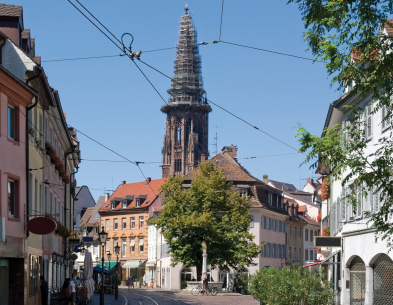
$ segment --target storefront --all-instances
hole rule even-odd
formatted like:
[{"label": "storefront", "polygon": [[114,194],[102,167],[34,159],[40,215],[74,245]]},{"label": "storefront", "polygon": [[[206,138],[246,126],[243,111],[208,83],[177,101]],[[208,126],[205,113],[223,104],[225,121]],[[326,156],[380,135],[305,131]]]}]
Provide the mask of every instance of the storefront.
[{"label": "storefront", "polygon": [[143,281],[142,279],[145,274],[146,265],[145,261],[139,260],[128,260],[122,267],[123,273],[122,271],[122,276],[128,278],[129,276],[133,276],[135,282]]}]

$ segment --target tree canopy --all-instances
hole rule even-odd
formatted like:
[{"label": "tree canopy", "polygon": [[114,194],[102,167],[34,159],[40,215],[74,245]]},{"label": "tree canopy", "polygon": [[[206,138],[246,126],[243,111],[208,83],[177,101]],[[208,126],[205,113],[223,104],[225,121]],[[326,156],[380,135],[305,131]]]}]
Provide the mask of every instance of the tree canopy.
[{"label": "tree canopy", "polygon": [[242,197],[236,192],[231,191],[232,185],[226,181],[223,170],[209,161],[200,164],[195,178],[188,189],[182,188],[183,178],[179,176],[172,177],[160,188],[163,195],[163,206],[162,213],[149,222],[157,225],[167,242],[172,259],[172,267],[181,262],[185,267],[198,266],[202,264],[202,243],[204,239],[207,245],[208,263],[213,268],[237,267],[251,264],[253,258],[257,257],[260,252],[261,247],[252,242],[254,236],[248,232],[251,219],[249,211],[250,205],[246,196]]},{"label": "tree canopy", "polygon": [[[324,60],[328,73],[332,78],[332,83],[340,92],[344,86],[351,89],[344,94],[359,101],[369,96],[372,96],[371,103],[366,107],[368,113],[373,115],[382,111],[381,126],[390,126],[392,119],[392,106],[393,84],[392,77],[393,63],[392,42],[389,33],[393,27],[393,21],[389,19],[393,12],[393,0],[291,0],[287,3],[297,3],[302,14],[306,30],[304,36],[315,59]],[[304,163],[312,162],[312,167],[316,168],[320,162],[330,169],[330,181],[341,180],[343,186],[350,181],[354,180],[351,191],[345,196],[355,209],[360,203],[354,191],[360,191],[365,196],[375,196],[382,204],[380,210],[369,212],[370,219],[377,230],[377,236],[388,239],[389,244],[393,231],[393,226],[390,221],[393,207],[393,187],[392,183],[393,157],[392,129],[383,133],[371,152],[368,148],[366,130],[370,128],[365,117],[365,110],[355,105],[346,105],[346,110],[350,115],[349,120],[344,124],[325,129],[322,137],[314,136],[304,126],[299,127],[297,136],[302,146],[300,151],[308,154]],[[383,29],[387,29],[388,33],[384,33]]]}]

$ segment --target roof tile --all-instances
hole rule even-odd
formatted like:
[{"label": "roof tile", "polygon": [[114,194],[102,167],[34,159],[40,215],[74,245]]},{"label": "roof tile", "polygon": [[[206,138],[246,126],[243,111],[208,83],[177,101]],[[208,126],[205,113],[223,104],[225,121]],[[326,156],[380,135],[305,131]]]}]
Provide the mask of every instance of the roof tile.
[{"label": "roof tile", "polygon": [[23,7],[22,6],[12,5],[8,4],[0,3],[0,16],[14,17],[18,17],[22,16],[23,11]]}]

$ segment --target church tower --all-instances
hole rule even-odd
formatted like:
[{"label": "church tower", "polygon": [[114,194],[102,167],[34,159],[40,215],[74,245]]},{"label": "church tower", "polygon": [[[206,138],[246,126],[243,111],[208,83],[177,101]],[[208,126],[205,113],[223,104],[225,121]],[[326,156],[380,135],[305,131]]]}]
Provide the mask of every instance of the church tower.
[{"label": "church tower", "polygon": [[192,19],[188,12],[188,8],[186,5],[185,15],[181,17],[180,26],[179,41],[177,47],[177,55],[174,68],[174,75],[171,86],[168,92],[171,96],[168,103],[161,108],[162,112],[166,113],[167,117],[166,122],[166,133],[164,139],[162,173],[163,178],[175,175],[184,175],[195,169],[200,161],[208,158],[208,115],[212,110],[207,102],[201,74],[201,62],[197,40],[197,34],[193,24]]}]

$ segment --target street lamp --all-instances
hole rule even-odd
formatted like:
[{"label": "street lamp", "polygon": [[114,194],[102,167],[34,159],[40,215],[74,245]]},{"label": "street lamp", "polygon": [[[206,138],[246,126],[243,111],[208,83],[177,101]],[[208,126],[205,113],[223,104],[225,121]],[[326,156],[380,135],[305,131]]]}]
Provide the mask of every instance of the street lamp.
[{"label": "street lamp", "polygon": [[109,284],[111,284],[111,267],[110,260],[111,262],[111,257],[112,253],[111,255],[110,251],[107,251],[107,255],[109,263],[109,269],[108,267],[109,275]]},{"label": "street lamp", "polygon": [[104,277],[104,246],[105,246],[108,234],[104,231],[104,227],[102,225],[102,230],[99,234],[98,232],[100,242],[102,247],[102,278],[101,282],[100,301],[100,305],[104,305],[104,285],[103,281]]},{"label": "street lamp", "polygon": [[116,257],[116,276],[115,293],[115,299],[118,299],[118,258],[120,250],[120,249],[119,245],[116,245],[116,247],[114,249],[117,259]]},{"label": "street lamp", "polygon": [[54,251],[51,256],[52,256],[52,289],[54,285],[54,264],[56,263],[57,259],[57,255]]}]

